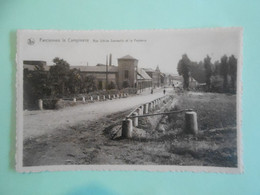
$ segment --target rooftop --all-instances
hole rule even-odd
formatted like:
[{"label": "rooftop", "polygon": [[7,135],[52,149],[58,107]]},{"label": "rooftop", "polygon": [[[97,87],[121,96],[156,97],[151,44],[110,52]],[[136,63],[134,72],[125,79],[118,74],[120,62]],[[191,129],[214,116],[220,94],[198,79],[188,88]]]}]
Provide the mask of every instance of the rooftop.
[{"label": "rooftop", "polygon": [[145,70],[141,68],[138,68],[137,71],[137,77],[138,75],[137,79],[147,80],[151,80],[151,77],[147,74]]},{"label": "rooftop", "polygon": [[138,60],[129,55],[127,55],[125,56],[117,59],[119,59],[132,60]]},{"label": "rooftop", "polygon": [[[71,69],[75,68],[78,69],[83,72],[106,72],[106,66],[104,65],[105,66],[101,65],[97,65],[99,66],[70,66],[70,70]],[[118,67],[116,66],[108,66],[108,72],[116,72],[114,73],[118,72]]]}]

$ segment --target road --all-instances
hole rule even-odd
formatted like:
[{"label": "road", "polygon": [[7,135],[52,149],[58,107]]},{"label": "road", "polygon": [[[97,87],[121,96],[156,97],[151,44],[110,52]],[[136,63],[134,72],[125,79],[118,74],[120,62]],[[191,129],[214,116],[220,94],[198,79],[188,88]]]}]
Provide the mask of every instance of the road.
[{"label": "road", "polygon": [[[140,94],[134,96],[130,96],[126,98],[109,100],[105,101],[78,105],[73,107],[69,107],[59,110],[30,111],[24,111],[24,128],[23,135],[24,139],[37,137],[46,134],[50,135],[54,133],[58,129],[66,129],[66,127],[70,127],[83,122],[97,120],[107,115],[127,110],[135,107],[143,103],[151,101],[155,99],[163,96],[163,89],[156,89],[152,95],[147,91]],[[167,93],[172,89],[168,88]]]}]

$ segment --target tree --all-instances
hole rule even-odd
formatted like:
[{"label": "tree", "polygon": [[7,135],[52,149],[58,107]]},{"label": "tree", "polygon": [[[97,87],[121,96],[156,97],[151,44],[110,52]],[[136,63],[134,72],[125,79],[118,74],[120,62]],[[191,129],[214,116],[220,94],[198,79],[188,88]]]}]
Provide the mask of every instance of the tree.
[{"label": "tree", "polygon": [[113,81],[111,81],[108,85],[108,90],[115,89],[116,87]]},{"label": "tree", "polygon": [[56,64],[50,68],[50,80],[52,84],[52,94],[55,95],[64,95],[69,92],[68,85],[70,69],[70,65],[64,60],[57,57],[52,61]]},{"label": "tree", "polygon": [[44,69],[43,65],[41,64],[39,64],[35,66],[34,70],[32,70],[24,69],[24,85],[23,83],[24,91],[24,108],[33,108],[37,106],[37,102],[39,98],[40,99],[49,95],[50,95],[50,88],[47,82],[47,73]]},{"label": "tree", "polygon": [[231,85],[232,89],[235,93],[236,89],[236,85],[237,75],[237,60],[234,55],[231,55],[228,60],[229,68],[229,74],[231,77]]},{"label": "tree", "polygon": [[226,92],[228,88],[228,78],[227,78],[229,71],[228,57],[225,55],[221,58],[220,67],[220,73],[223,78],[224,82],[223,80],[223,90]]},{"label": "tree", "polygon": [[206,59],[205,57],[204,60],[204,66],[205,70],[206,84],[207,90],[210,90],[211,86],[211,81],[212,71],[211,58],[207,55]]},{"label": "tree", "polygon": [[82,87],[82,80],[83,80],[80,74],[80,70],[73,68],[75,69],[73,69],[69,71],[69,76],[68,74],[69,78],[68,83],[67,85],[70,93],[76,94],[80,92]]},{"label": "tree", "polygon": [[184,89],[188,89],[189,85],[190,68],[190,66],[189,68],[191,62],[187,55],[183,53],[182,58],[179,62],[177,68],[178,74],[182,76],[184,81],[183,87]]},{"label": "tree", "polygon": [[214,66],[213,75],[218,76],[216,75],[220,75],[220,63],[218,60],[214,62],[214,65],[213,68]]},{"label": "tree", "polygon": [[85,93],[86,92],[88,93],[92,92],[96,90],[96,85],[95,81],[96,79],[93,75],[89,75],[87,76],[83,79],[83,80],[81,92]]},{"label": "tree", "polygon": [[127,81],[123,81],[122,86],[124,88],[128,88],[130,85],[128,81],[126,80]]}]

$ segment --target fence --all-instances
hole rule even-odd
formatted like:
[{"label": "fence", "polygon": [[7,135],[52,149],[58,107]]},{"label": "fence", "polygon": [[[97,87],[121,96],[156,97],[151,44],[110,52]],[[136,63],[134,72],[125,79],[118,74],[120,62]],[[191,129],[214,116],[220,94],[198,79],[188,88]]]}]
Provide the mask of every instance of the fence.
[{"label": "fence", "polygon": [[[76,103],[77,102],[83,102],[81,103],[89,102],[87,103],[98,101],[103,101],[115,99],[121,98],[125,98],[129,96],[129,94],[127,93],[118,93],[120,94],[116,94],[110,95],[111,94],[105,95],[98,95],[84,96],[80,98],[69,98],[51,99],[39,99],[38,102],[38,106],[39,110],[43,110],[45,108],[49,106],[44,106],[44,103],[48,102],[46,101],[51,101],[53,105],[54,104],[55,104],[60,100],[67,101]],[[56,107],[54,106],[53,106],[51,107]]]},{"label": "fence", "polygon": [[138,106],[128,115],[126,117],[122,122],[122,137],[125,138],[132,138],[133,127],[138,127],[138,119],[144,117],[154,116],[159,115],[165,115],[174,114],[182,112],[185,112],[185,131],[186,133],[197,134],[198,132],[197,115],[198,114],[191,109],[188,109],[175,111],[158,113],[151,113],[155,108],[156,110],[156,106],[161,106],[161,105],[163,101],[167,101],[170,97],[168,96],[167,98],[164,96],[148,103],[143,104]]}]

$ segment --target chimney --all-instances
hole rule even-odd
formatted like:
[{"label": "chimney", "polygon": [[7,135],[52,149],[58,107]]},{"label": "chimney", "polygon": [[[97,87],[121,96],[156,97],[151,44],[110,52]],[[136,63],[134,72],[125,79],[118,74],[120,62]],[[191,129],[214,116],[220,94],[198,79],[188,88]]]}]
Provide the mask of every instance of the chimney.
[{"label": "chimney", "polygon": [[110,54],[109,57],[109,66],[113,65],[112,64],[112,54]]}]

